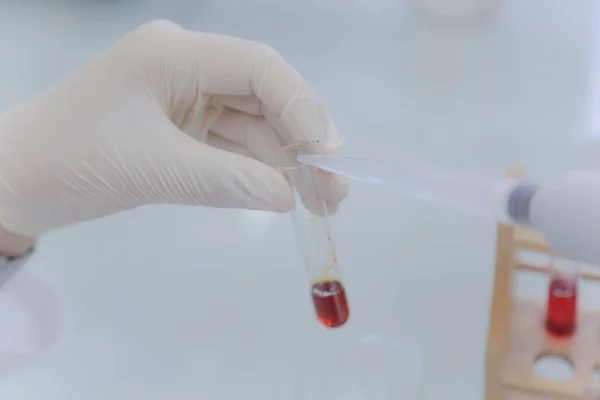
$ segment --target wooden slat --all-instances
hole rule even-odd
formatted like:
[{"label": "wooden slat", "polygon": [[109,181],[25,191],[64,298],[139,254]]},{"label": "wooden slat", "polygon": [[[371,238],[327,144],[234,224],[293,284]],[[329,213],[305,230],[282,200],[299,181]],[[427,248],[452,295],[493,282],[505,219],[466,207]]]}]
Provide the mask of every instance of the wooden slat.
[{"label": "wooden slat", "polygon": [[[541,266],[524,263],[517,263],[515,266],[516,269],[521,270],[540,273],[549,273],[552,269],[549,267]],[[581,277],[583,280],[600,281],[600,273],[596,273],[587,271],[581,271]]]},{"label": "wooden slat", "polygon": [[545,240],[542,235],[532,230],[520,227],[516,227],[514,230],[514,240],[515,250],[523,250],[534,251],[542,253],[550,253]]},{"label": "wooden slat", "polygon": [[[509,393],[501,387],[502,368],[507,350],[512,301],[512,270],[514,259],[514,242],[515,228],[502,224],[498,224],[497,229],[496,255],[493,296],[492,298],[488,331],[486,354],[485,400],[505,400]],[[507,169],[507,177],[519,178],[523,176],[523,172],[518,168]]]},{"label": "wooden slat", "polygon": [[[586,394],[597,389],[597,385],[592,378],[592,374],[597,362],[600,345],[598,338],[598,332],[600,328],[600,311],[580,309],[576,333],[571,338],[565,339],[555,338],[546,333],[544,322],[546,309],[544,302],[528,301],[515,298],[511,322],[510,337],[507,354],[502,375],[502,382],[509,389],[523,393],[534,393],[562,399],[573,399],[582,400],[586,398]],[[535,374],[534,365],[536,358],[546,354],[562,356],[569,360],[574,366],[573,378],[563,382],[553,382],[544,380]]]},{"label": "wooden slat", "polygon": [[486,359],[486,400],[504,400],[508,394],[500,385],[500,379],[508,342],[508,329],[511,312],[512,274],[511,268],[513,260],[513,256],[510,243],[513,237],[513,228],[505,225],[499,225],[497,229],[497,250],[494,283],[494,287],[488,332]]}]

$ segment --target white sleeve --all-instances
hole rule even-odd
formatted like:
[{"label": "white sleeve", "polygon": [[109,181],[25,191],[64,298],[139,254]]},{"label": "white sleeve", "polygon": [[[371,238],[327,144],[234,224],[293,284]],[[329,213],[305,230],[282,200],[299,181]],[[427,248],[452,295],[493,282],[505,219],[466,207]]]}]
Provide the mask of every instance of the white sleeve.
[{"label": "white sleeve", "polygon": [[15,274],[19,271],[29,258],[34,251],[34,247],[33,247],[25,253],[19,256],[13,257],[9,257],[0,255],[0,290],[6,285]]}]

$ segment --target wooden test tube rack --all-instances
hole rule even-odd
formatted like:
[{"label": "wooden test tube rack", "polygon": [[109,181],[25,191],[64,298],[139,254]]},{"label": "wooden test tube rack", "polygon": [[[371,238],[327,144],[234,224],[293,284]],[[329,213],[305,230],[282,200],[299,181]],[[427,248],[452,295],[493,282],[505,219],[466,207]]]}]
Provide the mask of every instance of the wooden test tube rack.
[{"label": "wooden test tube rack", "polygon": [[[518,262],[518,251],[531,251],[544,254],[553,255],[546,245],[542,236],[530,230],[500,224],[497,228],[497,241],[494,288],[490,317],[486,353],[485,400],[596,399],[600,399],[600,384],[594,381],[593,374],[600,369],[600,310],[578,309],[577,331],[570,339],[557,339],[547,334],[544,324],[546,313],[546,303],[542,300],[538,301],[518,299],[513,290],[513,280],[519,270],[525,270],[548,274],[550,268]],[[536,359],[549,355],[561,356],[573,364],[573,375],[568,381],[558,382],[547,381],[537,376],[534,370]],[[600,281],[600,274],[584,272],[581,279]],[[507,176],[518,178],[524,177],[522,171],[516,168],[508,170]]]}]

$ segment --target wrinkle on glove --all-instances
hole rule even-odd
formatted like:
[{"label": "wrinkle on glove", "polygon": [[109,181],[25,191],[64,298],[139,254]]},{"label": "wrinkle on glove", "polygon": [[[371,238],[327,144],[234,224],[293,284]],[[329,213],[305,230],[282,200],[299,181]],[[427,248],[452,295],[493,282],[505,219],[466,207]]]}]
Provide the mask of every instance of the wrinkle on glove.
[{"label": "wrinkle on glove", "polygon": [[[266,45],[232,37],[188,31],[168,21],[154,21],[136,29],[68,78],[21,106],[0,117],[0,223],[15,232],[33,236],[58,227],[100,217],[147,204],[179,204],[285,212],[294,206],[293,192],[286,180],[274,166],[274,157],[282,146],[296,142],[308,143],[317,154],[338,154],[342,142],[328,113],[314,92],[282,57]],[[347,193],[347,185],[335,175],[318,172],[318,184],[329,207],[334,210]]]}]

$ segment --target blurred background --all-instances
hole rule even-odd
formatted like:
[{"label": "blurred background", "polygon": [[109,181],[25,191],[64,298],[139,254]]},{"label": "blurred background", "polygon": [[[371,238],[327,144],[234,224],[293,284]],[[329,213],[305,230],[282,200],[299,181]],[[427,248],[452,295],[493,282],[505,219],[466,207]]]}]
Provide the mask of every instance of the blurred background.
[{"label": "blurred background", "polygon": [[[466,216],[375,188],[352,184],[351,193],[332,225],[352,309],[352,320],[342,333],[324,332],[314,319],[305,278],[287,217],[264,213],[169,207],[149,207],[55,232],[44,237],[28,268],[51,284],[60,296],[64,310],[64,330],[54,348],[31,365],[0,379],[0,399],[144,399],[325,398],[324,385],[348,386],[337,398],[357,399],[414,398],[482,399],[485,341],[493,276],[495,227],[492,222]],[[508,165],[519,164],[534,178],[548,178],[572,168],[600,166],[600,41],[600,3],[595,0],[169,0],[86,0],[56,1],[4,0],[0,5],[0,110],[6,110],[63,78],[131,29],[153,18],[168,18],[190,29],[233,35],[264,42],[276,48],[312,84],[329,108],[345,141],[345,154],[391,160],[409,160],[444,168],[501,176]],[[544,295],[545,282],[523,280],[519,288],[529,295]],[[584,301],[600,305],[592,290]]]}]

